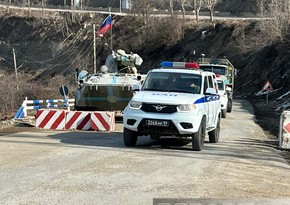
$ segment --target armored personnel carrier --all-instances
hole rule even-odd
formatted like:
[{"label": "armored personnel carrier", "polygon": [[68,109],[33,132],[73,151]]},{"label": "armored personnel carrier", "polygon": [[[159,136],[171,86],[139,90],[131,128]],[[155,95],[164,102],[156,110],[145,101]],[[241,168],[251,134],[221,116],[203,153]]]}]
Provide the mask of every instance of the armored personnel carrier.
[{"label": "armored personnel carrier", "polygon": [[132,53],[127,54],[124,50],[119,49],[118,51],[111,50],[112,52],[106,59],[105,65],[101,66],[101,70],[90,75],[86,70],[76,71],[76,80],[78,84],[78,87],[76,91],[75,102],[75,110],[84,111],[115,111],[117,114],[122,112],[134,94],[134,90],[139,88],[146,75],[138,73],[136,66],[141,65],[143,61],[141,57],[138,54]]}]

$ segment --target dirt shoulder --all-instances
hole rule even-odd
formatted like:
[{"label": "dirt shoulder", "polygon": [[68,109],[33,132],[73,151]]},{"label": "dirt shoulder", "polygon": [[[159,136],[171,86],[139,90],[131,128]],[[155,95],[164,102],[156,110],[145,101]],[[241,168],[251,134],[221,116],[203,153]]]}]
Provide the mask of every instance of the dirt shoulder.
[{"label": "dirt shoulder", "polygon": [[263,129],[265,134],[268,138],[268,140],[264,143],[275,148],[279,150],[280,153],[290,165],[290,151],[288,150],[283,150],[279,149],[279,142],[278,140],[279,134],[280,118],[281,112],[276,112],[272,106],[271,107],[272,101],[269,101],[268,104],[267,104],[265,99],[249,99],[254,109],[255,119],[256,117],[256,123]]}]

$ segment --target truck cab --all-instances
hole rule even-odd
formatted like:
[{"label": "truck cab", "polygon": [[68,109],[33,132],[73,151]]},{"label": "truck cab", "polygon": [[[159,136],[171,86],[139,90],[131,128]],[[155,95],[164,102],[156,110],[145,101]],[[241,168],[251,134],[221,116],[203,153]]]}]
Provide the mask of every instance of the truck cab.
[{"label": "truck cab", "polygon": [[193,150],[201,151],[203,147],[206,133],[208,133],[210,142],[217,143],[219,139],[220,131],[221,105],[220,96],[218,93],[216,86],[217,85],[214,73],[200,70],[198,63],[170,62],[161,62],[161,68],[153,69],[148,72],[139,92],[134,95],[124,111],[123,117],[124,129],[123,134],[124,144],[127,146],[135,146],[139,136],[149,136],[153,139],[157,139],[167,136],[181,138],[191,138]]}]

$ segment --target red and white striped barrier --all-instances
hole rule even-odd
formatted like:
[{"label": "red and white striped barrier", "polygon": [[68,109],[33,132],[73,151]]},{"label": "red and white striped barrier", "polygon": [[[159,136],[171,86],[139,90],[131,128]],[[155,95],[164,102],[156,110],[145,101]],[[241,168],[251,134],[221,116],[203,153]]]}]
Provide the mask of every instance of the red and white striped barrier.
[{"label": "red and white striped barrier", "polygon": [[283,149],[290,149],[290,111],[283,111],[280,117],[280,123],[279,140],[279,147]]},{"label": "red and white striped barrier", "polygon": [[43,109],[41,109],[37,111],[36,118],[36,127],[45,129],[62,130],[65,128],[65,111],[63,110],[44,109]]},{"label": "red and white striped barrier", "polygon": [[91,126],[90,120],[91,116],[90,112],[74,111],[69,111],[71,112],[67,112],[66,118],[65,129],[69,129],[86,130],[90,130]]},{"label": "red and white striped barrier", "polygon": [[113,131],[115,128],[115,112],[104,112],[106,111],[98,112],[93,112],[73,111],[69,111],[54,109],[41,109],[37,111],[36,118],[36,127],[46,129],[61,130],[66,129],[85,130],[108,131]]},{"label": "red and white striped barrier", "polygon": [[99,131],[113,131],[115,127],[115,113],[113,112],[92,112],[91,115],[91,129]]}]

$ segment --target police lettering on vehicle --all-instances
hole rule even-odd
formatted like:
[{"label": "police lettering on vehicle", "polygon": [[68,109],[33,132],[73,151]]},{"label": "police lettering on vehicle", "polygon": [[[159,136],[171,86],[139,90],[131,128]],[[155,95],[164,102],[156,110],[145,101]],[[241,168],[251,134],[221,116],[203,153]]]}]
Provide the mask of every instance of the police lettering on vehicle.
[{"label": "police lettering on vehicle", "polygon": [[175,97],[179,95],[175,94],[172,94],[164,93],[154,93],[151,95],[162,96],[171,96]]}]

